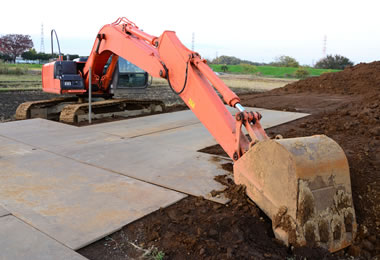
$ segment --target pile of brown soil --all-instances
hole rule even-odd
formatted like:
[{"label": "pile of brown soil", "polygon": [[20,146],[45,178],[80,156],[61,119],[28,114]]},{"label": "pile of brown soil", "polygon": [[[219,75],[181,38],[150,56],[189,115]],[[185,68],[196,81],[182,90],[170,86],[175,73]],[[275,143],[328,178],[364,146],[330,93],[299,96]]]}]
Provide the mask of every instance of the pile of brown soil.
[{"label": "pile of brown soil", "polygon": [[352,67],[349,67],[340,72],[323,74],[319,77],[311,77],[288,85],[283,88],[274,91],[293,93],[309,92],[316,93],[330,93],[348,95],[370,93],[380,91],[380,61],[367,64],[362,63]]},{"label": "pile of brown soil", "polygon": [[[380,254],[380,111],[380,62],[375,62],[368,64],[362,64],[349,68],[341,72],[325,74],[319,77],[302,80],[259,96],[255,95],[243,95],[244,104],[248,106],[258,104],[262,107],[308,112],[313,115],[297,121],[270,129],[268,133],[273,136],[280,133],[284,138],[291,137],[308,136],[316,134],[325,134],[337,141],[344,150],[349,162],[354,203],[360,231],[354,246],[348,249],[348,252],[355,256],[360,255],[365,258]],[[326,96],[326,93],[334,94]]]}]

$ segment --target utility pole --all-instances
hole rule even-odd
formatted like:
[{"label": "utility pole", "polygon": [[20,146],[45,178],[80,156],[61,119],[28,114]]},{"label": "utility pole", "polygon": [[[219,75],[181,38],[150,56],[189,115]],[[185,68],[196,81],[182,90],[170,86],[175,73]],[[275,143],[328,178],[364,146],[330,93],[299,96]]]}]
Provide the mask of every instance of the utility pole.
[{"label": "utility pole", "polygon": [[193,31],[192,36],[192,51],[194,51],[195,41],[195,34]]},{"label": "utility pole", "polygon": [[322,51],[323,57],[326,57],[326,53],[327,47],[326,49],[327,43],[327,35],[324,35],[323,43],[323,47]]},{"label": "utility pole", "polygon": [[43,23],[41,23],[41,34],[40,49],[40,53],[44,53],[45,52],[44,43],[44,36]]}]

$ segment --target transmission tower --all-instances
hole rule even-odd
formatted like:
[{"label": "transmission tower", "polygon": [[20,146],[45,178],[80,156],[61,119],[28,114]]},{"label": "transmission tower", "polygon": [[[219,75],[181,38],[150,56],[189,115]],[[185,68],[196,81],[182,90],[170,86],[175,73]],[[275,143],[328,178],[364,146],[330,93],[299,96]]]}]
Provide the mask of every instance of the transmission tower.
[{"label": "transmission tower", "polygon": [[41,33],[40,48],[40,52],[43,53],[45,52],[44,43],[44,37],[43,22],[41,25]]},{"label": "transmission tower", "polygon": [[323,50],[322,51],[323,57],[326,57],[326,52],[327,48],[326,50],[327,42],[327,35],[324,35],[323,44]]},{"label": "transmission tower", "polygon": [[195,41],[195,34],[193,31],[192,36],[192,51],[194,51]]}]

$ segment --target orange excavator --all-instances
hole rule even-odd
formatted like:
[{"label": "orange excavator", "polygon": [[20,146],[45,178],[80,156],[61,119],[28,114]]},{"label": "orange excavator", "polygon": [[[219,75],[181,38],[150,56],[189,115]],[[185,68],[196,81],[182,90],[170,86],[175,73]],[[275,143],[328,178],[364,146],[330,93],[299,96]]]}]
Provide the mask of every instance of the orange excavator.
[{"label": "orange excavator", "polygon": [[[186,104],[213,136],[233,161],[234,179],[235,183],[245,185],[247,194],[271,219],[275,236],[286,244],[320,246],[334,252],[351,244],[356,233],[357,227],[351,189],[349,168],[347,159],[342,149],[336,142],[324,135],[286,139],[269,139],[260,123],[261,115],[256,112],[249,112],[241,105],[239,97],[224,84],[201,57],[198,53],[190,50],[181,43],[173,31],[164,31],[160,37],[152,36],[143,31],[132,22],[125,18],[119,18],[114,23],[105,25],[98,34],[87,62],[64,61],[60,59],[43,66],[42,73],[44,91],[52,93],[73,93],[81,96],[87,93],[91,81],[93,94],[108,95],[119,57],[129,61],[153,76],[166,79],[170,87]],[[236,115],[232,116],[224,104],[236,108]],[[221,94],[222,98],[216,93],[215,89]],[[243,133],[244,128],[249,135]]]},{"label": "orange excavator", "polygon": [[[165,111],[165,103],[159,100],[140,99],[130,99],[131,94],[137,95],[141,97],[146,91],[151,82],[149,79],[149,74],[125,59],[110,56],[103,68],[103,71],[96,71],[95,75],[99,75],[91,86],[92,101],[91,110],[87,102],[89,91],[85,86],[83,79],[83,70],[89,57],[81,57],[73,61],[67,60],[63,60],[57,35],[54,29],[51,31],[52,49],[53,55],[53,38],[55,33],[58,46],[59,54],[57,62],[51,67],[44,67],[42,75],[43,91],[63,96],[46,100],[31,101],[20,104],[16,111],[15,118],[18,120],[33,118],[42,118],[59,121],[64,123],[75,124],[88,120],[90,112],[93,119],[99,119],[113,117],[128,117]],[[55,81],[62,85],[56,86]],[[49,74],[54,72],[54,78]]]}]

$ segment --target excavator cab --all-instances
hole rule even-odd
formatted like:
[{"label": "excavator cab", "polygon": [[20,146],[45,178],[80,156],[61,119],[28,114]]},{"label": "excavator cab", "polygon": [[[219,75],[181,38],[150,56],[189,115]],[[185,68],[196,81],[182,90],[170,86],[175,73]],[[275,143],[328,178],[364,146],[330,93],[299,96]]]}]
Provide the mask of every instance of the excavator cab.
[{"label": "excavator cab", "polygon": [[[119,57],[117,66],[114,73],[113,78],[111,85],[111,93],[118,97],[123,97],[123,95],[134,93],[144,93],[149,84],[149,74],[143,70],[132,63],[120,57]],[[107,70],[107,64],[104,69]]]},{"label": "excavator cab", "polygon": [[148,73],[136,66],[130,62],[122,58],[119,58],[118,66],[119,78],[118,84],[117,88],[123,89],[134,88],[142,89],[143,88],[147,88],[149,76],[148,78]]}]

